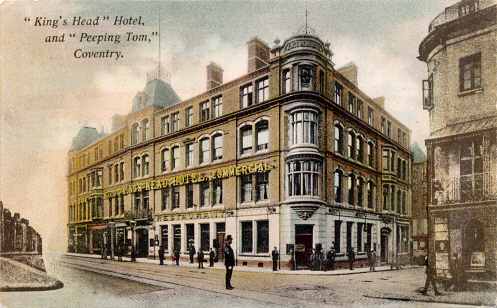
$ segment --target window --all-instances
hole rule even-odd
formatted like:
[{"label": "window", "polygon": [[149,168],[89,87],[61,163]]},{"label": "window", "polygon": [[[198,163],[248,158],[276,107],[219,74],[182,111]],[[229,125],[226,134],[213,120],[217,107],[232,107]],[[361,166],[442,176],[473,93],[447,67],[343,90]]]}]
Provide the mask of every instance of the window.
[{"label": "window", "polygon": [[355,135],[351,130],[348,134],[348,157],[352,159],[355,159],[356,150],[355,147],[356,143],[355,142]]},{"label": "window", "polygon": [[282,84],[283,90],[283,94],[286,94],[291,92],[291,73],[289,69],[283,71],[283,79],[282,77],[283,82]]},{"label": "window", "polygon": [[288,192],[289,196],[299,196],[303,195],[312,196],[319,196],[321,175],[321,165],[319,161],[307,160],[300,160],[296,161],[291,161],[287,164],[288,176]]},{"label": "window", "polygon": [[212,204],[214,205],[218,205],[223,203],[223,186],[222,179],[214,179],[212,182]]},{"label": "window", "polygon": [[372,108],[368,106],[368,124],[373,127],[374,127],[374,112]]},{"label": "window", "polygon": [[268,200],[269,180],[269,173],[265,172],[267,173],[257,173],[255,177],[256,179],[256,192],[255,190],[256,197],[256,201]]},{"label": "window", "polygon": [[479,10],[479,0],[470,0],[466,1],[461,1],[459,6],[458,9],[458,13],[459,17],[465,16],[475,12]]},{"label": "window", "polygon": [[253,248],[253,225],[252,221],[243,221],[245,222],[241,222],[241,252],[244,253],[251,253]]},{"label": "window", "polygon": [[387,131],[386,133],[388,137],[391,137],[391,128],[392,126],[390,121],[387,121]]},{"label": "window", "polygon": [[146,141],[146,140],[150,139],[150,123],[148,119],[144,119],[141,124],[142,130],[142,141]]},{"label": "window", "polygon": [[335,220],[334,227],[334,248],[337,253],[340,253],[341,245],[341,227],[342,221],[338,220]]},{"label": "window", "polygon": [[343,88],[344,87],[337,82],[335,82],[334,92],[334,96],[335,102],[336,104],[342,106]]},{"label": "window", "polygon": [[399,188],[399,190],[397,190],[397,202],[396,200],[397,210],[396,208],[397,213],[401,214],[402,208],[401,210],[402,202],[401,204],[402,200],[402,192]]},{"label": "window", "polygon": [[481,88],[481,54],[479,53],[469,56],[460,59],[459,63],[460,77],[460,92]]},{"label": "window", "polygon": [[178,186],[174,186],[171,188],[172,202],[172,209],[179,208],[180,206],[180,190],[179,192],[180,187]]},{"label": "window", "polygon": [[186,240],[187,250],[192,244],[194,247],[195,243],[195,230],[194,224],[185,224],[186,230]]},{"label": "window", "polygon": [[169,166],[169,151],[167,148],[161,150],[161,168],[162,172],[164,172],[168,170]]},{"label": "window", "polygon": [[407,214],[406,203],[406,193],[407,195],[406,191],[402,191],[402,195],[401,208],[401,213],[402,215],[406,215]]},{"label": "window", "polygon": [[356,104],[357,98],[351,93],[349,93],[348,98],[348,111],[353,114],[355,114]]},{"label": "window", "polygon": [[165,116],[161,118],[161,135],[169,134],[170,132],[170,127],[169,116]]},{"label": "window", "polygon": [[173,248],[172,246],[173,251],[180,251],[181,249],[181,225],[174,225],[172,226],[173,232]]},{"label": "window", "polygon": [[139,125],[140,124],[136,123],[132,125],[131,142],[133,145],[138,143],[139,142],[138,137],[139,139]]},{"label": "window", "polygon": [[171,115],[171,131],[174,132],[178,131],[179,129],[179,124],[180,120],[179,116],[179,112],[176,112]]},{"label": "window", "polygon": [[117,183],[119,180],[119,166],[120,165],[116,164],[114,166],[114,178]]},{"label": "window", "polygon": [[253,87],[250,83],[250,85],[243,86],[240,90],[240,97],[242,109],[250,106],[253,104],[252,98],[253,93]]},{"label": "window", "polygon": [[245,125],[240,129],[241,139],[242,137],[241,144],[241,154],[246,154],[252,152],[253,147],[252,128],[250,125]]},{"label": "window", "polygon": [[186,204],[187,208],[193,208],[194,203],[193,202],[193,184],[188,184],[185,186],[186,192]]},{"label": "window", "polygon": [[223,157],[223,135],[219,134],[217,134],[212,137],[212,159],[213,161],[222,159]]},{"label": "window", "polygon": [[383,152],[382,160],[383,170],[385,171],[389,171],[390,169],[390,151],[384,149]]},{"label": "window", "polygon": [[189,107],[185,109],[185,127],[189,127],[189,126],[193,125],[193,107]]},{"label": "window", "polygon": [[257,151],[265,150],[268,149],[269,137],[268,125],[268,121],[266,120],[261,120],[255,125],[256,133],[256,147]]},{"label": "window", "polygon": [[431,74],[427,80],[423,80],[423,109],[427,110],[431,110],[432,109],[434,104],[433,99],[433,74]]},{"label": "window", "polygon": [[120,213],[123,214],[124,212],[124,196],[122,195],[120,195],[120,206],[119,204],[120,208]]},{"label": "window", "polygon": [[356,240],[357,240],[356,244],[357,248],[357,252],[361,252],[364,251],[363,248],[363,228],[364,224],[362,223],[357,223],[357,233]]},{"label": "window", "polygon": [[315,111],[299,111],[291,114],[289,118],[290,122],[290,131],[291,141],[293,145],[298,144],[306,143],[313,144],[317,144],[318,117]]},{"label": "window", "polygon": [[210,151],[209,146],[209,138],[204,138],[199,141],[199,154],[200,154],[199,158],[199,162],[200,164],[208,162],[210,159],[209,155]]},{"label": "window", "polygon": [[389,187],[388,185],[384,185],[383,188],[383,209],[386,211],[390,210],[389,209]]},{"label": "window", "polygon": [[368,181],[367,186],[367,206],[369,209],[373,209],[374,207],[374,184],[370,181]]},{"label": "window", "polygon": [[133,177],[140,177],[141,175],[141,158],[139,157],[135,157],[133,161],[133,167],[134,165],[133,172]]},{"label": "window", "polygon": [[352,174],[350,174],[347,179],[347,183],[348,199],[348,203],[351,205],[355,205],[355,182],[355,176]]},{"label": "window", "polygon": [[210,245],[210,225],[208,224],[200,224],[200,249],[203,251],[209,251]]},{"label": "window", "polygon": [[363,207],[363,192],[364,182],[362,178],[358,177],[356,181],[357,187],[357,206],[362,207]]},{"label": "window", "polygon": [[382,133],[386,135],[386,119],[383,117],[381,117],[381,129]]},{"label": "window", "polygon": [[251,202],[252,200],[252,176],[250,175],[243,175],[241,178],[241,201],[242,203],[247,202]]},{"label": "window", "polygon": [[217,96],[219,97],[214,98],[212,102],[213,106],[213,118],[216,118],[222,116],[223,112],[223,100],[222,96]]},{"label": "window", "polygon": [[392,212],[395,211],[396,206],[395,205],[395,186],[391,185],[390,190],[390,209]]},{"label": "window", "polygon": [[334,173],[334,192],[335,202],[337,203],[341,203],[343,198],[342,197],[342,173],[340,170],[336,170]]},{"label": "window", "polygon": [[173,146],[171,150],[171,169],[174,170],[178,169],[180,165],[180,150],[179,146]]},{"label": "window", "polygon": [[161,225],[161,244],[164,250],[168,250],[168,225]]},{"label": "window", "polygon": [[256,222],[257,228],[257,253],[268,253],[269,251],[269,224],[268,220],[261,220],[263,221],[258,221]]},{"label": "window", "polygon": [[149,173],[150,160],[148,155],[144,155],[142,158],[143,169],[142,176],[146,176],[150,174]]},{"label": "window", "polygon": [[108,201],[109,201],[109,205],[108,216],[111,217],[113,216],[112,209],[113,209],[112,202],[112,198],[109,198]]},{"label": "window", "polygon": [[352,245],[352,234],[353,222],[347,222],[346,225],[346,236],[347,250],[353,248]]},{"label": "window", "polygon": [[194,147],[193,143],[187,143],[189,144],[185,144],[185,167],[189,167],[193,165],[194,157]]},{"label": "window", "polygon": [[325,93],[325,87],[324,89],[325,80],[324,73],[321,69],[319,72],[319,89],[320,93],[324,95]]},{"label": "window", "polygon": [[120,165],[120,181],[124,181],[124,176],[125,172],[124,171],[125,167],[124,166],[124,162],[121,162]]},{"label": "window", "polygon": [[402,177],[401,171],[402,173],[402,166],[401,168],[402,162],[402,161],[400,157],[398,157],[397,160],[397,177],[400,178]]},{"label": "window", "polygon": [[200,187],[199,192],[200,190],[200,207],[204,207],[208,205],[209,205],[209,182],[203,182],[198,186]]},{"label": "window", "polygon": [[368,142],[367,145],[367,160],[368,164],[370,167],[374,167],[374,159],[375,155],[374,146],[372,142]]},{"label": "window", "polygon": [[162,197],[161,204],[161,210],[163,211],[167,209],[170,203],[170,188],[162,188],[161,191],[161,199]]},{"label": "window", "polygon": [[343,129],[339,124],[335,124],[334,129],[334,146],[335,152],[337,152],[343,154]]},{"label": "window", "polygon": [[269,99],[269,80],[266,76],[266,78],[259,80],[256,82],[257,94],[257,102],[260,103],[261,103]]},{"label": "window", "polygon": [[359,135],[356,139],[356,159],[361,162],[363,162],[364,146],[363,138],[360,136]]},{"label": "window", "polygon": [[460,181],[459,188],[461,201],[467,201],[475,199],[481,199],[484,193],[483,188],[484,184],[484,175],[486,178],[486,174],[483,172],[482,138],[469,139],[462,142],[460,148]]},{"label": "window", "polygon": [[357,114],[355,115],[361,119],[363,119],[363,102],[360,100],[358,100],[357,103]]},{"label": "window", "polygon": [[299,89],[302,91],[312,91],[314,88],[314,81],[315,69],[313,66],[309,65],[300,65],[299,68]]},{"label": "window", "polygon": [[202,103],[201,102],[200,109],[200,121],[202,122],[206,121],[210,119],[210,111],[209,102],[207,101]]}]

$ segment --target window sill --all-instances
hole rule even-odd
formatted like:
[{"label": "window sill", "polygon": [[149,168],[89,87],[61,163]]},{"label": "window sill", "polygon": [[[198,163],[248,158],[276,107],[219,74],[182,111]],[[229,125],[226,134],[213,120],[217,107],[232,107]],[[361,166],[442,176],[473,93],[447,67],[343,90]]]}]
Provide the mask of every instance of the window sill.
[{"label": "window sill", "polygon": [[459,97],[461,97],[465,96],[479,93],[483,93],[483,88],[481,87],[477,88],[463,91],[460,91],[458,94]]}]

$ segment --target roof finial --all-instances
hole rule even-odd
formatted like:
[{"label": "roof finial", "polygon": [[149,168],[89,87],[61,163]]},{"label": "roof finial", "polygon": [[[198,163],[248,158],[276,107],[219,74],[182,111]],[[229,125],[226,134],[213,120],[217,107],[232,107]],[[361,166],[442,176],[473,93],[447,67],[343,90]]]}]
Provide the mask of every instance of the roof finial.
[{"label": "roof finial", "polygon": [[307,0],[305,3],[305,33],[307,36],[308,32],[308,15],[307,4]]},{"label": "roof finial", "polygon": [[161,30],[160,32],[161,25],[161,21],[160,8],[159,6],[158,17],[158,38],[158,78],[162,77],[161,76]]}]

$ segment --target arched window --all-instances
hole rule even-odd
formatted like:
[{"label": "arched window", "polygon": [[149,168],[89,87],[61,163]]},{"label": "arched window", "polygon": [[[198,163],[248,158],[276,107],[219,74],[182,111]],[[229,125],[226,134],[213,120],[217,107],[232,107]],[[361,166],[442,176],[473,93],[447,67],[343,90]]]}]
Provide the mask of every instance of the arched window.
[{"label": "arched window", "polygon": [[147,154],[142,157],[142,168],[143,170],[142,175],[145,176],[149,175],[149,168],[150,164],[149,155],[148,156]]},{"label": "arched window", "polygon": [[350,174],[348,177],[347,187],[348,191],[348,203],[351,205],[355,205],[355,183],[355,178],[354,174]]},{"label": "arched window", "polygon": [[209,146],[209,138],[205,137],[205,138],[199,140],[199,162],[200,164],[204,163],[209,162],[210,158],[209,155],[210,151]]},{"label": "arched window", "polygon": [[212,160],[219,160],[223,158],[223,135],[219,133],[212,136]]},{"label": "arched window", "polygon": [[334,190],[335,202],[340,203],[343,201],[342,192],[342,173],[340,170],[336,170],[334,173]]},{"label": "arched window", "polygon": [[259,151],[268,149],[269,138],[268,121],[266,120],[261,120],[255,125],[256,135],[256,150]]},{"label": "arched window", "polygon": [[363,205],[363,190],[364,182],[362,178],[360,177],[359,176],[356,180],[357,188],[357,206],[362,207]]},{"label": "arched window", "polygon": [[373,209],[374,207],[374,202],[375,198],[374,195],[374,191],[375,189],[374,184],[372,181],[368,181],[367,186],[367,206],[369,209]]},{"label": "arched window", "polygon": [[240,150],[241,154],[244,154],[251,153],[253,149],[252,125],[244,125],[240,130],[241,139],[240,146]]},{"label": "arched window", "polygon": [[351,130],[348,134],[348,153],[347,153],[349,158],[355,159],[355,150],[356,152],[355,143],[355,135]]},{"label": "arched window", "polygon": [[375,155],[374,146],[372,142],[368,142],[367,145],[367,160],[368,164],[370,167],[374,167],[374,159]]},{"label": "arched window", "polygon": [[180,150],[179,146],[175,146],[171,148],[171,169],[174,170],[178,169],[180,164]]},{"label": "arched window", "polygon": [[139,157],[135,157],[133,161],[133,176],[136,177],[140,177],[141,175],[141,158]]},{"label": "arched window", "polygon": [[341,125],[337,124],[335,124],[334,129],[334,148],[335,152],[337,152],[343,154],[343,129]]},{"label": "arched window", "polygon": [[148,119],[144,119],[141,123],[142,135],[142,141],[145,141],[149,139],[150,137],[150,124]]},{"label": "arched window", "polygon": [[363,152],[364,154],[363,138],[360,136],[359,135],[356,139],[356,159],[361,162],[363,162]]},{"label": "arched window", "polygon": [[140,124],[136,123],[132,125],[131,140],[131,142],[133,145],[138,143],[139,142],[138,137],[139,139],[139,125]]},{"label": "arched window", "polygon": [[283,94],[286,94],[291,92],[291,74],[289,69],[283,71],[283,79],[282,77],[283,83]]},{"label": "arched window", "polygon": [[169,166],[169,150],[166,148],[161,150],[161,168],[162,172],[164,172],[168,170]]}]

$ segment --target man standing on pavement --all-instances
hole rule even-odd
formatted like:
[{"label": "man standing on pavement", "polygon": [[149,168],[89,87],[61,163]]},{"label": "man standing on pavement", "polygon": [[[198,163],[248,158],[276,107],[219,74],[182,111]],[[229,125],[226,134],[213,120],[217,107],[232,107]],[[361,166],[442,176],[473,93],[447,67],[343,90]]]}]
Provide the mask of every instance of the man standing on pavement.
[{"label": "man standing on pavement", "polygon": [[373,248],[373,250],[371,250],[371,260],[370,271],[375,271],[376,261],[376,252]]},{"label": "man standing on pavement", "polygon": [[435,278],[435,274],[434,269],[431,265],[427,256],[425,256],[426,275],[426,279],[424,289],[420,292],[424,295],[428,295],[427,294],[430,284],[433,286],[433,289],[436,296],[442,295],[441,294],[437,289]]},{"label": "man standing on pavement", "polygon": [[179,265],[180,254],[179,249],[177,249],[174,251],[175,263],[176,261],[176,266],[180,266]]},{"label": "man standing on pavement", "polygon": [[209,267],[213,267],[214,266],[214,262],[215,254],[213,249],[211,247],[209,254]]},{"label": "man standing on pavement", "polygon": [[336,253],[334,247],[332,246],[328,252],[327,255],[327,260],[328,266],[331,270],[335,270],[335,263]]},{"label": "man standing on pavement", "polygon": [[233,271],[233,268],[235,264],[235,259],[233,250],[231,247],[232,240],[232,236],[231,235],[227,235],[225,243],[224,255],[225,259],[226,273],[226,289],[230,290],[234,289],[233,288],[231,284],[231,279]]},{"label": "man standing on pavement", "polygon": [[349,248],[348,254],[349,268],[351,270],[353,270],[353,267],[355,259],[355,253],[353,247]]},{"label": "man standing on pavement", "polygon": [[161,245],[158,252],[159,254],[160,265],[164,265],[164,249],[162,245]]},{"label": "man standing on pavement", "polygon": [[190,261],[193,265],[194,261],[194,257],[196,252],[196,250],[192,242],[190,245],[189,253]]},{"label": "man standing on pavement", "polygon": [[272,256],[273,267],[273,271],[277,271],[278,269],[278,267],[279,253],[276,246],[275,246],[271,254]]},{"label": "man standing on pavement", "polygon": [[204,254],[201,248],[200,248],[197,255],[198,262],[198,266],[199,270],[201,267],[203,270]]}]

